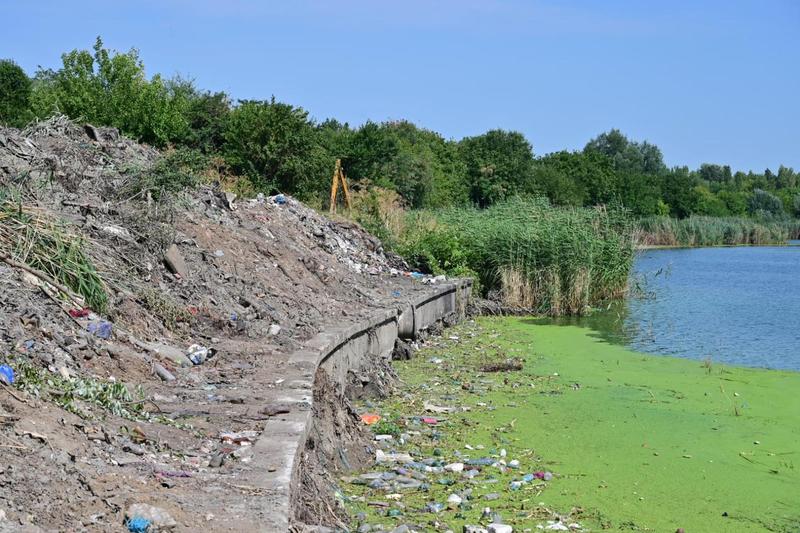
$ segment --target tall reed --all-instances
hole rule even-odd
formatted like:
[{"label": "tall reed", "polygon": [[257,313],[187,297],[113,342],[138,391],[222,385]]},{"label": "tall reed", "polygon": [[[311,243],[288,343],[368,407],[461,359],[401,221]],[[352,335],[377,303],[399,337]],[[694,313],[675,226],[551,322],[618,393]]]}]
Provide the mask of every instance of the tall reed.
[{"label": "tall reed", "polygon": [[766,221],[737,217],[718,217],[692,216],[685,219],[676,219],[668,217],[650,217],[639,220],[636,232],[637,244],[647,246],[703,246],[726,245],[751,245],[778,244],[800,237],[800,221],[792,219]]},{"label": "tall reed", "polygon": [[409,230],[401,240],[400,251],[418,266],[426,266],[435,271],[473,271],[486,293],[497,289],[507,304],[531,309],[536,312],[554,315],[586,313],[591,306],[606,300],[620,297],[625,293],[634,252],[631,223],[623,213],[601,209],[569,208],[553,208],[546,200],[514,199],[483,210],[472,208],[452,208],[434,212],[412,213],[416,220],[405,225]]}]

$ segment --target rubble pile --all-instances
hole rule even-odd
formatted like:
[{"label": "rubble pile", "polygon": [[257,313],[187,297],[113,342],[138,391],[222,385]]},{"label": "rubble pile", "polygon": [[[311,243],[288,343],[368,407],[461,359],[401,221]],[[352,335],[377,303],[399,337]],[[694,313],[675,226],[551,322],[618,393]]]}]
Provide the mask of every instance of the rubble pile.
[{"label": "rubble pile", "polygon": [[352,322],[379,309],[394,306],[427,289],[410,274],[402,260],[384,252],[380,242],[353,223],[330,220],[290,197],[280,195],[240,201],[211,184],[168,196],[146,188],[144,179],[157,168],[159,152],[120,136],[115,129],[78,125],[62,117],[56,117],[25,130],[0,129],[0,206],[24,221],[24,213],[33,213],[63,242],[78,243],[98,275],[107,298],[106,309],[91,309],[79,291],[26,264],[23,249],[0,250],[0,362],[11,372],[0,385],[0,440],[6,459],[0,485],[0,531],[4,522],[22,530],[101,531],[127,529],[245,530],[253,524],[248,502],[269,497],[246,487],[254,445],[269,418],[286,413],[280,401],[288,355],[328,325]]}]

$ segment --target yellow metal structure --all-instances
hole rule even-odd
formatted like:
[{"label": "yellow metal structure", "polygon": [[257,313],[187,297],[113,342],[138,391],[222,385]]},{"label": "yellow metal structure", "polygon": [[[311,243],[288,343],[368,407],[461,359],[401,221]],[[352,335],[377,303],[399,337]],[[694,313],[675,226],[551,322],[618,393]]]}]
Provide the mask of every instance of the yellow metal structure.
[{"label": "yellow metal structure", "polygon": [[349,192],[345,175],[341,163],[341,159],[336,159],[335,169],[333,175],[330,200],[330,213],[336,213],[336,201],[339,183],[341,183],[345,198],[345,202],[348,209],[351,209],[351,198]]}]

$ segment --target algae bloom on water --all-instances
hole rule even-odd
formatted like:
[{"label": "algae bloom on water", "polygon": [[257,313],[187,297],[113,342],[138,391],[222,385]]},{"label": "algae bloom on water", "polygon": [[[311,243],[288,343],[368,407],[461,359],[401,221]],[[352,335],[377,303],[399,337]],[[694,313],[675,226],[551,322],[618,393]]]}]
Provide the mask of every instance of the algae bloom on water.
[{"label": "algae bloom on water", "polygon": [[[800,388],[800,373],[714,366],[710,368],[697,361],[646,355],[603,342],[590,330],[573,326],[541,325],[528,318],[483,319],[461,326],[457,341],[444,341],[397,367],[404,384],[398,395],[379,408],[405,425],[403,432],[413,434],[403,450],[417,461],[442,458],[442,464],[485,460],[477,474],[447,472],[429,475],[429,490],[402,493],[403,514],[391,523],[432,524],[431,504],[441,504],[433,520],[456,531],[468,524],[485,524],[495,515],[516,531],[570,525],[588,530],[619,530],[712,532],[793,531],[800,529],[800,473],[796,459],[800,456],[800,396],[790,393]],[[443,417],[435,431],[421,432],[412,424],[427,400],[430,404],[456,406],[460,409]],[[367,512],[366,523],[388,523],[386,512],[356,502],[381,499],[385,494],[368,489],[355,495],[354,510]],[[496,373],[479,372],[488,362],[517,357],[524,361],[522,370]],[[458,494],[461,504],[448,503],[449,494]],[[436,483],[437,475],[449,484]],[[491,513],[482,519],[486,506]]]}]

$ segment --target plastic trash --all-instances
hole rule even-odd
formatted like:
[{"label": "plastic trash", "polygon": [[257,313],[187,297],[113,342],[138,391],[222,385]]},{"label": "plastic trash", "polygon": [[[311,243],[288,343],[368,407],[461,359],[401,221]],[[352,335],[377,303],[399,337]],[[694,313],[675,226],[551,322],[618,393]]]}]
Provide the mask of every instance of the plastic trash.
[{"label": "plastic trash", "polygon": [[84,308],[80,309],[74,308],[76,309],[70,309],[68,312],[71,317],[76,318],[81,318],[89,316],[89,315],[91,311],[89,308]]},{"label": "plastic trash", "polygon": [[151,522],[145,518],[141,517],[135,517],[128,520],[125,525],[131,533],[147,533],[150,527]]},{"label": "plastic trash", "polygon": [[366,413],[361,415],[361,419],[364,424],[368,425],[372,425],[376,423],[381,420],[381,416],[377,414],[370,413]]},{"label": "plastic trash", "polygon": [[0,383],[9,386],[13,385],[15,380],[15,374],[13,369],[9,365],[0,365]]},{"label": "plastic trash", "polygon": [[103,320],[99,320],[90,322],[87,326],[87,331],[95,336],[106,340],[110,338],[112,334],[112,330],[113,326],[110,322]]},{"label": "plastic trash", "polygon": [[[152,529],[159,530],[173,528],[178,524],[165,509],[145,504],[132,504],[126,512],[127,520],[126,524],[130,532],[146,532]],[[131,523],[136,527],[140,527],[144,526],[144,529],[131,529]]]},{"label": "plastic trash", "polygon": [[535,478],[544,480],[549,481],[553,478],[553,474],[550,472],[542,471],[538,471],[533,474]]},{"label": "plastic trash", "polygon": [[287,200],[284,194],[278,194],[276,195],[271,197],[271,201],[276,204],[279,205],[283,205],[287,203]]},{"label": "plastic trash", "polygon": [[445,509],[444,505],[440,503],[429,503],[426,508],[429,512],[435,513],[439,513]]},{"label": "plastic trash", "polygon": [[423,274],[419,272],[411,272],[410,275],[413,279],[420,280],[424,278],[424,274]]},{"label": "plastic trash", "polygon": [[199,365],[203,363],[206,359],[212,357],[214,352],[213,349],[203,346],[196,344],[192,344],[188,349],[186,354],[190,361],[195,365]]},{"label": "plastic trash", "polygon": [[522,481],[526,483],[528,483],[532,482],[535,478],[535,476],[534,475],[529,473],[530,474],[526,474],[522,477]]}]

